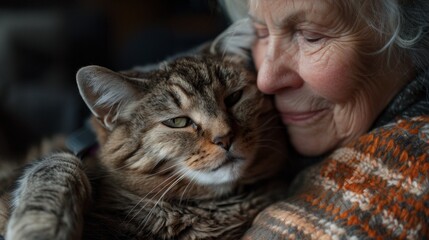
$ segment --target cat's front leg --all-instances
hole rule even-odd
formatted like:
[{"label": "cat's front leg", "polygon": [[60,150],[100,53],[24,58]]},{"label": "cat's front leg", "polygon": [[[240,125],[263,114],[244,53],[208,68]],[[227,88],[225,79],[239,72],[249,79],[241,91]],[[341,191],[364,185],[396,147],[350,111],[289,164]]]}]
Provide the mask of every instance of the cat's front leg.
[{"label": "cat's front leg", "polygon": [[20,181],[13,200],[13,208],[10,220],[9,220],[6,233],[6,239],[80,239],[83,226],[83,216],[84,210],[90,198],[91,188],[80,159],[69,153],[55,153],[35,163],[28,168]]}]

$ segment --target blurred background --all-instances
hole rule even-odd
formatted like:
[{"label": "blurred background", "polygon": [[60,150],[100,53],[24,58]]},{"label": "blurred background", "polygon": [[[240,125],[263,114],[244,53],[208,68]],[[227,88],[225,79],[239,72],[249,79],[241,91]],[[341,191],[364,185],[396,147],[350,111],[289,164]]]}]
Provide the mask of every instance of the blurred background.
[{"label": "blurred background", "polygon": [[79,95],[75,82],[75,73],[82,66],[93,64],[105,66],[114,70],[125,70],[137,65],[143,65],[160,61],[170,55],[189,49],[213,38],[227,27],[228,23],[218,4],[215,0],[87,0],[74,1],[70,0],[2,0],[0,4],[0,155],[22,153],[32,144],[45,137],[60,133],[67,134],[82,126],[89,113]]}]

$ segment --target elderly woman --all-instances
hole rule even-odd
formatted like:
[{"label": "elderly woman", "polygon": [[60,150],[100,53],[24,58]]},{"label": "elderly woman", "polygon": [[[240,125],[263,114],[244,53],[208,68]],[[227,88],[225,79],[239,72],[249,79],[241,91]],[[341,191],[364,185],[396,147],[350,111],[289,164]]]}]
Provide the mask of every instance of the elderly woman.
[{"label": "elderly woman", "polygon": [[[289,198],[273,205],[260,214],[244,239],[429,239],[429,21],[429,0],[385,0],[373,1],[351,0],[259,0],[241,1],[224,1],[228,10],[236,20],[241,16],[250,18],[256,38],[251,47],[253,59],[258,73],[258,86],[262,92],[274,95],[275,103],[289,134],[292,146],[300,155],[322,160],[302,172],[292,188],[293,192]],[[304,158],[292,159],[298,162]]]}]

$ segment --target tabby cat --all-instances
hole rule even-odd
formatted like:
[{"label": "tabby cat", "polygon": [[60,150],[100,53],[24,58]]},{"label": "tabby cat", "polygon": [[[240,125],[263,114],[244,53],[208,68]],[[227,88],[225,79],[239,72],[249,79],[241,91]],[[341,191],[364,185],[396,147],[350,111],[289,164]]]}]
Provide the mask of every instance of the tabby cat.
[{"label": "tabby cat", "polygon": [[158,69],[147,72],[134,71],[115,72],[100,66],[86,66],[77,72],[77,83],[81,96],[93,114],[92,126],[98,138],[99,147],[95,154],[80,159],[71,153],[65,152],[52,153],[27,167],[14,194],[11,214],[5,211],[10,208],[3,201],[3,216],[9,217],[6,232],[7,239],[239,239],[258,212],[281,196],[280,187],[272,179],[283,168],[285,156],[285,135],[270,99],[257,90],[254,72],[241,57],[210,52],[180,57],[161,65]]}]

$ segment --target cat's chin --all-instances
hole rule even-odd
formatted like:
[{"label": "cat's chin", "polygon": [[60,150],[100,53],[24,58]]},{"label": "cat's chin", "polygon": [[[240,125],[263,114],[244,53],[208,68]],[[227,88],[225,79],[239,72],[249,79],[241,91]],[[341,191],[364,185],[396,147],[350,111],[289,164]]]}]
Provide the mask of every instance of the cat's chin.
[{"label": "cat's chin", "polygon": [[188,177],[199,184],[204,185],[215,185],[232,183],[236,181],[241,177],[244,166],[244,160],[237,158],[233,158],[227,160],[219,166],[213,169],[207,170],[189,170],[191,169],[186,170]]}]

